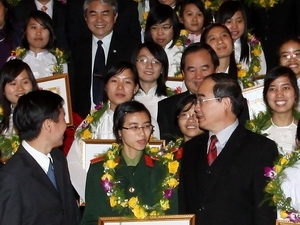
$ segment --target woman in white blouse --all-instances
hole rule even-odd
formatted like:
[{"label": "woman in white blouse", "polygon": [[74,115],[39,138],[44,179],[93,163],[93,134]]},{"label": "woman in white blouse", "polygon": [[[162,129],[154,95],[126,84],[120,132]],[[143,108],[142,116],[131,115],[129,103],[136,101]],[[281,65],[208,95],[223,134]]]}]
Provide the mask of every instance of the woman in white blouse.
[{"label": "woman in white blouse", "polygon": [[[100,107],[96,105],[96,111],[87,117],[78,127],[75,133],[75,138],[69,151],[67,157],[71,180],[72,184],[79,195],[84,201],[85,195],[86,172],[81,165],[81,150],[80,146],[82,142],[82,139],[114,139],[115,137],[113,133],[113,114],[118,104],[132,100],[138,89],[138,77],[136,69],[132,63],[124,61],[121,61],[114,64],[108,71],[104,81],[107,101]],[[159,131],[157,122],[153,121],[154,129],[153,136],[159,138]],[[94,119],[89,123],[91,117]]]},{"label": "woman in white blouse", "polygon": [[172,77],[176,76],[181,73],[180,68],[180,62],[183,49],[183,46],[177,46],[176,43],[179,37],[180,31],[179,19],[178,18],[175,11],[169,6],[164,4],[158,4],[151,9],[148,15],[145,28],[145,41],[153,41],[163,47],[168,57],[169,67],[168,76]]},{"label": "woman in white blouse", "polygon": [[139,89],[137,93],[134,97],[136,100],[144,104],[150,112],[152,117],[156,120],[157,119],[158,101],[159,101],[167,97],[167,91],[166,82],[168,74],[168,59],[166,54],[164,50],[161,46],[154,42],[146,42],[139,45],[132,55],[132,61],[136,66],[138,72],[139,82]]},{"label": "woman in white blouse", "polygon": [[57,54],[55,55],[49,51],[54,48],[55,42],[55,36],[53,28],[53,22],[49,15],[44,12],[38,10],[32,12],[29,16],[25,24],[22,45],[26,50],[25,55],[16,57],[21,59],[29,65],[36,79],[51,76],[55,73],[67,73],[67,66],[66,62],[62,63],[61,60],[57,60],[57,57],[61,57]]}]

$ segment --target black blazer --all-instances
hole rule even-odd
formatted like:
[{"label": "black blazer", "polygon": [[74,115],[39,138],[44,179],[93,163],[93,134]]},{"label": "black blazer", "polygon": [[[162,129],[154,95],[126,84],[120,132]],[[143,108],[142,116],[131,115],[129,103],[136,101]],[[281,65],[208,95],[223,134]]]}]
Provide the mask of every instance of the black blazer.
[{"label": "black blazer", "polygon": [[179,205],[181,213],[187,213],[196,214],[196,224],[215,225],[274,225],[276,218],[276,211],[275,207],[270,207],[268,202],[262,203],[265,196],[264,189],[266,185],[266,177],[264,177],[264,167],[273,167],[273,163],[278,156],[278,151],[275,142],[261,135],[256,134],[246,130],[243,126],[239,125],[229,139],[222,151],[210,167],[208,166],[207,159],[207,154],[208,132],[202,134],[185,143],[180,173],[180,198]]},{"label": "black blazer", "polygon": [[0,225],[19,225],[23,224],[30,225],[44,224],[42,225],[75,225],[79,224],[79,212],[69,174],[65,157],[59,149],[52,150],[51,154],[53,161],[59,193],[55,188],[45,172],[29,153],[25,150],[23,146],[20,146],[17,152],[0,170]]},{"label": "black blazer", "polygon": [[[92,36],[90,33],[90,37],[79,42],[71,48],[72,57],[72,61],[69,67],[72,100],[72,104],[73,110],[79,114],[84,119],[90,111],[91,105],[91,100],[90,91],[91,87],[92,65]],[[137,45],[136,41],[129,40],[119,35],[114,32],[111,41],[107,60],[106,65],[106,70],[115,62],[122,60],[126,60],[130,61],[132,51]],[[105,91],[103,89],[98,91]]]},{"label": "black blazer", "polygon": [[[177,103],[190,94],[188,90],[185,92],[181,93],[162,100],[158,102],[158,110],[157,121],[159,125],[160,131],[160,135],[161,139],[166,140],[168,141],[178,137],[182,136],[182,134],[177,123],[176,112]],[[247,101],[244,97],[244,105],[242,110],[239,116],[238,115],[239,123],[241,124],[245,124],[248,119],[249,121],[249,111],[247,103]]]},{"label": "black blazer", "polygon": [[[52,18],[54,25],[54,31],[56,38],[56,47],[57,47],[64,50],[68,50],[69,46],[67,41],[66,28],[66,5],[65,5],[60,2],[56,0],[54,0],[53,3],[53,13]],[[31,12],[37,10],[36,4],[35,4],[34,0],[22,0],[17,6],[12,8],[13,20],[14,26],[19,36],[22,37],[24,29],[24,24],[28,17]]]}]

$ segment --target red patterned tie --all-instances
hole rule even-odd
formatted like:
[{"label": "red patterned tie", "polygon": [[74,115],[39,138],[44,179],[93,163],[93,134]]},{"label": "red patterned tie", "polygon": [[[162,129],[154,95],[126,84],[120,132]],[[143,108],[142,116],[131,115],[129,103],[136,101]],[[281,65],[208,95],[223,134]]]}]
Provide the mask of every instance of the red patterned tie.
[{"label": "red patterned tie", "polygon": [[217,156],[217,152],[216,143],[218,140],[216,136],[217,135],[212,135],[210,139],[210,143],[208,152],[207,157],[209,166],[210,165],[213,163]]},{"label": "red patterned tie", "polygon": [[44,5],[41,7],[41,11],[46,12],[48,8],[46,8],[48,7]]}]

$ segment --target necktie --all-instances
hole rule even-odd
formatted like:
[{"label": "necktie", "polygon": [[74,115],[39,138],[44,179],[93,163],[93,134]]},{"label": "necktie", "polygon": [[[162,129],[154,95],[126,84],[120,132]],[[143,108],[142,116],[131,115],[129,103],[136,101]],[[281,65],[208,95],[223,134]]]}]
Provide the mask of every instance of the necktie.
[{"label": "necktie", "polygon": [[52,183],[56,189],[58,189],[57,186],[56,180],[54,172],[54,167],[51,159],[49,157],[49,161],[50,161],[48,170],[47,175]]},{"label": "necktie", "polygon": [[94,63],[93,78],[93,102],[97,105],[102,101],[103,95],[104,84],[105,70],[105,56],[104,51],[102,47],[102,43],[103,43],[100,39],[98,42],[98,46],[97,51],[95,57]]},{"label": "necktie", "polygon": [[48,7],[44,5],[41,7],[41,11],[46,12],[48,8],[46,8]]},{"label": "necktie", "polygon": [[213,163],[217,156],[217,152],[216,143],[218,140],[216,136],[217,135],[212,135],[210,139],[210,143],[208,152],[207,157],[209,166],[210,165]]}]

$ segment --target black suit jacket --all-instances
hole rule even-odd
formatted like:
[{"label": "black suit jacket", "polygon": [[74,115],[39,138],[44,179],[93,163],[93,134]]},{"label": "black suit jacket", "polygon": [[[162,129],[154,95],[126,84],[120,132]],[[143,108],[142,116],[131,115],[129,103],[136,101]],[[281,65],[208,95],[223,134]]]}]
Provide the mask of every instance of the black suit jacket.
[{"label": "black suit jacket", "polygon": [[207,132],[192,139],[184,144],[184,148],[180,174],[180,213],[187,213],[196,214],[196,224],[215,225],[274,225],[276,218],[276,211],[275,207],[270,207],[267,201],[262,203],[265,196],[264,189],[266,185],[266,177],[264,177],[264,167],[272,167],[275,160],[278,156],[278,152],[275,142],[261,135],[256,134],[246,130],[243,126],[239,125],[231,136],[223,149],[211,166],[208,166],[207,159],[207,145],[209,136]]},{"label": "black suit jacket", "polygon": [[[169,141],[170,140],[175,139],[180,136],[182,136],[182,134],[180,130],[177,122],[176,113],[177,103],[190,94],[188,90],[185,92],[181,93],[162,100],[158,102],[158,112],[157,121],[159,125],[160,131],[160,135],[161,139]],[[248,119],[249,121],[249,111],[247,103],[247,101],[244,97],[244,105],[242,110],[238,118],[240,124],[245,124]]]},{"label": "black suit jacket", "polygon": [[[53,3],[53,13],[52,18],[54,25],[54,31],[56,38],[56,47],[57,47],[64,50],[68,50],[68,45],[66,33],[66,6],[60,2],[56,0],[54,0]],[[35,4],[34,0],[22,0],[17,6],[12,8],[13,20],[14,26],[17,30],[18,33],[20,37],[22,37],[24,30],[24,24],[28,17],[31,12],[37,10],[36,4]]]},{"label": "black suit jacket", "polygon": [[69,174],[65,157],[59,149],[52,150],[51,154],[53,161],[57,183],[60,192],[57,191],[44,171],[31,155],[25,150],[23,146],[20,146],[17,152],[0,170],[0,225],[19,225],[23,224],[30,225],[75,225],[79,224],[79,212]]},{"label": "black suit jacket", "polygon": [[[72,63],[69,67],[70,78],[73,110],[79,114],[84,119],[90,111],[91,107],[91,100],[90,91],[91,87],[92,65],[92,36],[90,33],[90,37],[79,42],[71,48],[72,58]],[[106,71],[114,63],[120,60],[125,60],[130,61],[132,50],[136,47],[137,43],[135,41],[129,40],[119,35],[114,32],[111,41],[107,60],[106,65]],[[99,90],[103,92],[104,82],[103,85]]]}]

